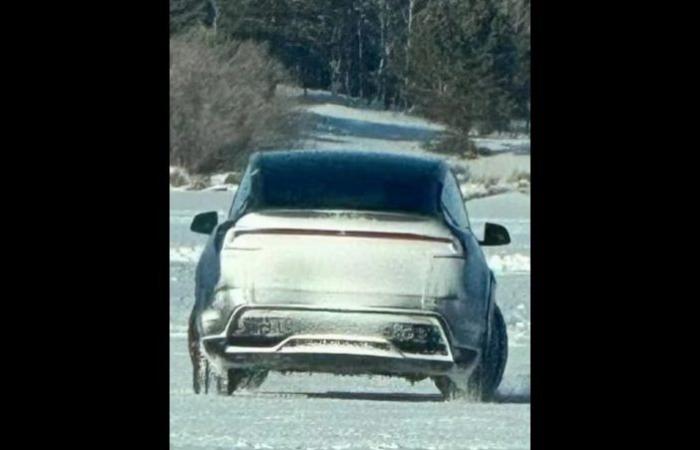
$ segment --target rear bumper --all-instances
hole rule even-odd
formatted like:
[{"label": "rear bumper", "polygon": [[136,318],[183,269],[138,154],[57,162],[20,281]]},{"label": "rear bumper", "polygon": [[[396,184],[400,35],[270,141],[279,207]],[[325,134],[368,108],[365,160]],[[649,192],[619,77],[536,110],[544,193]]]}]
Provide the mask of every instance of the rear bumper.
[{"label": "rear bumper", "polygon": [[[284,371],[320,372],[340,374],[363,374],[421,376],[430,376],[447,374],[456,368],[458,362],[461,368],[471,365],[477,356],[477,351],[466,349],[454,349],[449,328],[440,315],[435,313],[411,310],[389,309],[335,309],[299,306],[277,305],[254,306],[246,305],[235,310],[223,334],[203,338],[205,353],[212,364],[221,372],[230,369],[258,369]],[[287,320],[304,319],[304,328],[281,337],[263,342],[252,339],[249,328],[244,328],[245,318],[267,315],[283,317]],[[419,337],[412,337],[400,342],[380,330],[397,323],[407,326],[431,327],[442,342],[427,352]],[[327,332],[330,323],[334,329],[332,333]]]},{"label": "rear bumper", "polygon": [[329,353],[320,351],[290,354],[286,353],[268,353],[258,352],[217,354],[212,361],[220,372],[234,368],[250,368],[266,370],[327,373],[353,375],[362,374],[369,374],[395,376],[426,376],[448,374],[454,367],[454,363],[450,361],[443,361],[402,358],[394,358],[374,355]]}]

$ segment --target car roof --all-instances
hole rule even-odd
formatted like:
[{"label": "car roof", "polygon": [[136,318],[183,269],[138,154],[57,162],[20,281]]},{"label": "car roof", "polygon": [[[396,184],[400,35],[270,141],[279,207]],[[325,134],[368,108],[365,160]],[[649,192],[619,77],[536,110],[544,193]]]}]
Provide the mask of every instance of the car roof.
[{"label": "car roof", "polygon": [[426,174],[431,173],[437,177],[442,177],[447,167],[446,163],[439,158],[421,154],[402,152],[384,152],[361,150],[277,150],[273,151],[258,152],[252,155],[250,161],[251,165],[262,168],[269,167],[279,168],[289,165],[289,169],[301,165],[306,166],[310,165],[339,164],[347,164],[349,168],[367,165],[385,170],[395,171],[401,173],[409,172]]}]

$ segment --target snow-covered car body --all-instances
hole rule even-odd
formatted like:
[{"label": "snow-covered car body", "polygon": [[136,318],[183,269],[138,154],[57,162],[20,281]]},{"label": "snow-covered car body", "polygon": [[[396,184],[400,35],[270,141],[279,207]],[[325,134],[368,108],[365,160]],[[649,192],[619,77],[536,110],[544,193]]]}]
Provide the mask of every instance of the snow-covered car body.
[{"label": "snow-covered car body", "polygon": [[477,365],[488,337],[494,308],[495,278],[487,265],[479,244],[508,243],[507,231],[492,224],[490,242],[478,242],[471,230],[458,183],[447,165],[437,158],[356,151],[261,152],[252,156],[225,222],[218,224],[214,212],[196,217],[192,229],[211,233],[196,270],[196,299],[190,322],[190,347],[195,365],[200,357],[219,377],[236,370],[320,371],[345,374],[366,373],[404,376],[411,379],[448,375],[457,381],[456,371],[468,373]]}]

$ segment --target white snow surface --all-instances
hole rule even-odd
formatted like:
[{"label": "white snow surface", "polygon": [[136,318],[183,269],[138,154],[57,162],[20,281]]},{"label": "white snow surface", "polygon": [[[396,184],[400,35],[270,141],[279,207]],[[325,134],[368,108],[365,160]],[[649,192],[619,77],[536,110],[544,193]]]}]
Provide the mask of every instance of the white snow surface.
[{"label": "white snow surface", "polygon": [[494,272],[503,274],[508,272],[519,273],[526,273],[530,272],[530,256],[519,254],[507,254],[501,255],[495,254],[497,255],[491,255],[488,259],[488,265]]},{"label": "white snow surface", "polygon": [[525,151],[529,148],[530,142],[530,138],[515,137],[517,138],[499,137],[494,138],[472,138],[477,148],[484,148],[493,152],[510,151]]},{"label": "white snow surface", "polygon": [[170,263],[184,263],[191,264],[196,263],[200,256],[203,248],[203,246],[174,246],[173,247],[171,243],[170,252]]},{"label": "white snow surface", "polygon": [[442,131],[446,128],[443,125],[403,113],[397,112],[354,108],[336,104],[324,103],[304,108],[310,113],[331,118],[345,120],[351,120],[373,124],[377,124],[404,127],[411,127],[437,131]]}]

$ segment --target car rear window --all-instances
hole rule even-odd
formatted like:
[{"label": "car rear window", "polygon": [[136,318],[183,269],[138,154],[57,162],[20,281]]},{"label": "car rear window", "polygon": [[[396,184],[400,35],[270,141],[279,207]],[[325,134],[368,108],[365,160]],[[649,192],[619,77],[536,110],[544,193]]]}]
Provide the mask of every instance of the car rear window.
[{"label": "car rear window", "polygon": [[435,215],[439,210],[440,183],[435,174],[435,166],[407,159],[372,157],[354,158],[350,155],[336,154],[310,158],[298,157],[283,158],[279,157],[262,160],[257,177],[256,209],[280,208],[291,209],[340,209],[413,213],[425,215]]}]

